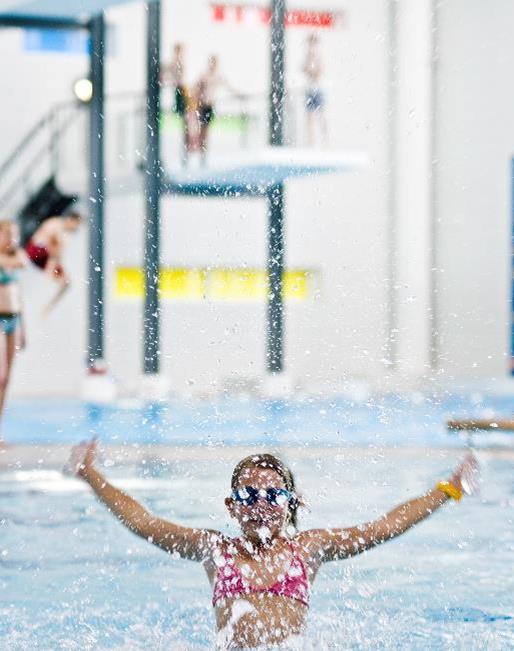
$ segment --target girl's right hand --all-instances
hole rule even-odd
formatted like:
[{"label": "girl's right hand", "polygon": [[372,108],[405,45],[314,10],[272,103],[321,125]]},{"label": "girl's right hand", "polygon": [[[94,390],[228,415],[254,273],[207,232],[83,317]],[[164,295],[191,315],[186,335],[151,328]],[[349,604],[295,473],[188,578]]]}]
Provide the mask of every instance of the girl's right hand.
[{"label": "girl's right hand", "polygon": [[64,474],[73,476],[77,476],[82,478],[86,478],[89,470],[93,468],[96,460],[97,444],[97,440],[93,438],[90,442],[83,441],[72,448],[69,460],[63,470]]}]

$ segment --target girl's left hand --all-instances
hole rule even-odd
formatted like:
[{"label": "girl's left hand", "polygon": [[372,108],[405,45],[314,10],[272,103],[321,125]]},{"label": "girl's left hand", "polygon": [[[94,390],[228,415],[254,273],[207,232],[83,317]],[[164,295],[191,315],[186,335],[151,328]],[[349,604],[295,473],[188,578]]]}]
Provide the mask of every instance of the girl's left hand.
[{"label": "girl's left hand", "polygon": [[87,470],[93,467],[95,463],[97,450],[97,441],[94,437],[91,441],[83,441],[72,448],[69,460],[63,469],[63,474],[68,476],[85,477],[87,474]]},{"label": "girl's left hand", "polygon": [[472,452],[469,452],[453,473],[449,480],[450,482],[464,493],[468,495],[475,493],[478,489],[479,483],[480,469],[479,462]]}]

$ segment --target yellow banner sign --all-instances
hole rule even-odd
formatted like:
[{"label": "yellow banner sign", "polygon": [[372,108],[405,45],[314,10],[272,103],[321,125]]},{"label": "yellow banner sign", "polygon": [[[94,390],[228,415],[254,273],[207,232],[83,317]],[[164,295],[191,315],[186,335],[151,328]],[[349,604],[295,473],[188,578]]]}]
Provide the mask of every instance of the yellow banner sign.
[{"label": "yellow banner sign", "polygon": [[[160,273],[159,290],[162,299],[173,300],[215,300],[246,301],[265,300],[268,292],[267,273],[262,270],[212,268],[163,268]],[[142,268],[132,267],[118,267],[115,274],[115,297],[121,299],[141,299],[144,295],[144,276]],[[284,272],[283,281],[283,299],[301,301],[307,299],[310,293],[309,280],[312,274],[306,270],[289,270]]]}]

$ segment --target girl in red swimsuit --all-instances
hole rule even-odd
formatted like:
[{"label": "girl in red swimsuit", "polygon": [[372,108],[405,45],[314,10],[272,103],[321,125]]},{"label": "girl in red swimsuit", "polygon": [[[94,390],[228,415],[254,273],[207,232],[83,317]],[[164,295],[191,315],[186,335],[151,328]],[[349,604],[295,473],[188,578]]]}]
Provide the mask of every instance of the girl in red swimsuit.
[{"label": "girl in red swimsuit", "polygon": [[50,217],[44,221],[25,245],[25,250],[31,262],[40,269],[46,272],[55,280],[61,284],[67,285],[70,281],[62,265],[62,260],[66,236],[77,232],[82,222],[82,218],[80,214],[74,212],[64,216]]},{"label": "girl in red swimsuit", "polygon": [[479,465],[471,454],[467,456],[448,481],[443,481],[423,495],[398,506],[379,519],[357,527],[297,531],[297,511],[301,504],[291,472],[281,460],[271,454],[255,454],[243,459],[232,472],[231,495],[224,500],[230,515],[236,519],[242,531],[241,537],[231,538],[216,530],[184,527],[152,515],[139,503],[110,484],[95,467],[96,441],[77,446],[73,449],[68,469],[88,483],[99,498],[128,529],[169,553],[202,563],[213,588],[213,603],[218,631],[217,644],[220,649],[253,649],[274,646],[287,649],[300,648],[309,606],[310,588],[320,566],[328,561],[344,559],[362,552],[399,535],[431,514],[451,498],[459,500],[464,492],[473,492]]}]

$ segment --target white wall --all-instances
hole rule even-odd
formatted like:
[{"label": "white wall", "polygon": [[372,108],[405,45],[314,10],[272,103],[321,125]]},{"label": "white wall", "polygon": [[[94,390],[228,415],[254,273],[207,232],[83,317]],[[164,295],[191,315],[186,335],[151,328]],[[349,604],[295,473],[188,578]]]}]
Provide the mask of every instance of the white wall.
[{"label": "white wall", "polygon": [[508,0],[498,0],[488,4],[475,0],[444,0],[438,3],[437,24],[438,55],[437,59],[436,170],[435,214],[437,221],[437,252],[438,320],[440,332],[440,364],[451,376],[464,377],[504,376],[508,369],[511,276],[510,255],[511,227],[511,161],[514,151],[514,94],[511,79],[514,56],[514,5]]},{"label": "white wall", "polygon": [[[386,301],[385,276],[386,253],[383,244],[385,229],[387,130],[386,42],[383,37],[386,22],[386,7],[381,0],[348,4],[346,26],[322,39],[331,84],[328,90],[332,148],[358,148],[368,152],[372,163],[367,172],[291,182],[287,190],[286,265],[318,269],[321,277],[321,293],[307,302],[289,305],[287,312],[286,368],[302,387],[339,387],[347,376],[372,377],[383,373]],[[224,385],[225,378],[262,376],[265,366],[265,304],[184,303],[163,304],[163,366],[178,392],[207,391]],[[163,226],[163,265],[266,266],[266,222],[265,203],[260,201],[165,199],[162,206]],[[187,46],[187,55],[195,74],[199,73],[209,52],[220,52],[222,67],[233,84],[247,92],[267,92],[267,31],[259,27],[209,26],[204,3],[197,0],[170,20]],[[133,304],[111,302],[109,339],[113,370],[133,384],[141,356],[141,307]],[[113,199],[109,212],[113,221],[117,212],[130,233],[131,249],[122,251],[126,237],[110,237],[109,259],[116,263],[140,261],[142,256],[141,219],[127,199]],[[302,60],[306,30],[292,31],[288,41],[288,69],[293,80]],[[249,59],[240,52],[255,52]]]},{"label": "white wall", "polygon": [[[388,368],[389,258],[391,194],[407,179],[391,176],[390,4],[384,0],[350,0],[331,4],[345,13],[342,27],[321,34],[326,67],[330,148],[366,150],[372,163],[366,171],[289,182],[287,191],[286,262],[288,266],[314,268],[320,273],[320,292],[306,302],[288,305],[286,317],[286,367],[299,386],[312,390],[338,390],[347,379],[356,378],[391,387],[408,372],[400,366],[394,375]],[[440,368],[453,376],[504,374],[508,342],[509,247],[510,227],[509,165],[514,95],[508,85],[514,10],[508,0],[496,2],[494,12],[478,1],[444,0],[438,3],[436,41],[438,58],[435,91],[435,140],[435,206],[423,223],[437,219],[437,291],[436,298]],[[265,305],[257,304],[176,302],[163,304],[162,341],[163,368],[177,393],[206,392],[223,386],[228,377],[260,377],[264,372]],[[84,233],[73,242],[67,259],[77,283],[49,320],[40,322],[37,310],[51,290],[34,271],[26,276],[30,347],[19,359],[12,390],[15,395],[76,395],[83,375],[86,339],[86,238]],[[163,265],[264,266],[266,253],[264,202],[166,198],[162,203]],[[196,78],[210,53],[219,53],[223,71],[237,89],[254,93],[267,91],[268,52],[265,28],[212,25],[206,0],[170,1],[164,5],[164,59],[175,40],[186,42],[189,79]],[[143,199],[117,182],[107,203],[106,295],[108,360],[114,374],[129,393],[137,387],[141,364],[141,304],[117,301],[113,293],[113,271],[120,264],[139,264],[142,258]],[[3,101],[0,133],[7,136],[5,152],[47,106],[67,95],[71,81],[85,70],[82,58],[22,53],[16,32],[0,32],[0,52],[13,63],[8,73],[12,93]],[[116,46],[107,65],[108,92],[141,91],[144,86],[144,7],[137,3],[110,11],[108,20],[116,26]],[[431,314],[425,304],[417,313],[424,335],[401,339],[399,352],[407,350],[417,375],[425,373]],[[417,284],[416,265],[422,265],[424,279],[428,278],[430,235],[425,228],[419,257],[405,244],[398,252],[404,270],[401,282]],[[299,85],[305,29],[288,31],[287,66],[289,85]],[[20,84],[20,73],[26,81],[33,70],[39,71],[33,87]],[[404,134],[420,125],[410,115],[410,123],[399,125]],[[405,214],[416,219],[416,196]],[[326,4],[319,0],[301,4],[326,9]],[[51,63],[59,73],[46,82]],[[24,119],[16,120],[22,106]]]},{"label": "white wall", "polygon": [[67,56],[54,52],[36,53],[24,51],[23,31],[16,29],[1,29],[0,34],[0,57],[2,61],[1,78],[3,88],[1,113],[2,119],[1,129],[2,139],[2,159],[7,156],[20,139],[53,104],[71,99],[73,83],[76,79],[85,77],[88,67],[88,57],[81,54],[71,54]]}]

